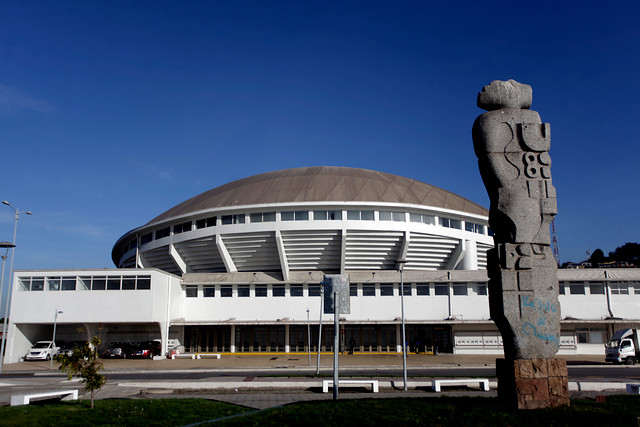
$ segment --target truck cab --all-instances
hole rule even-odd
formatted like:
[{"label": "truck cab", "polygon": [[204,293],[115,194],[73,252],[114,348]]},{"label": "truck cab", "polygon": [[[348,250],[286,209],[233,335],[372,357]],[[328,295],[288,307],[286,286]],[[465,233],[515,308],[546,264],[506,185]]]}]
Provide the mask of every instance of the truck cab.
[{"label": "truck cab", "polygon": [[605,346],[606,362],[619,363],[624,363],[628,365],[635,365],[639,359],[640,350],[640,346],[638,342],[638,329],[627,328],[616,332]]}]

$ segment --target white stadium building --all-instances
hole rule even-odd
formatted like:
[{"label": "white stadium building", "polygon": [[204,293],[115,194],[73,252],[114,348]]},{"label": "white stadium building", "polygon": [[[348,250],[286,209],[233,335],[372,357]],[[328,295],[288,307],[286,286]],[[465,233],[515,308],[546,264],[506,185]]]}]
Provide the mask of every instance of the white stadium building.
[{"label": "white stadium building", "polygon": [[[401,264],[407,341],[410,351],[502,354],[501,337],[490,318],[487,291],[486,253],[493,245],[486,209],[450,192],[419,181],[375,171],[338,167],[307,167],[260,174],[217,187],[173,207],[146,224],[127,232],[116,243],[111,254],[117,269],[14,271],[12,283],[12,299],[5,364],[19,361],[35,341],[51,339],[55,319],[58,339],[72,341],[100,334],[104,344],[161,339],[164,353],[174,343],[180,343],[189,352],[300,352],[317,349],[320,318],[323,322],[320,350],[330,351],[333,344],[333,315],[321,314],[321,285],[324,274],[347,274],[350,282],[350,313],[340,315],[341,342],[361,352],[401,352]],[[640,326],[640,269],[569,269],[558,271],[562,320],[559,354],[604,354],[603,345],[615,329]]]}]

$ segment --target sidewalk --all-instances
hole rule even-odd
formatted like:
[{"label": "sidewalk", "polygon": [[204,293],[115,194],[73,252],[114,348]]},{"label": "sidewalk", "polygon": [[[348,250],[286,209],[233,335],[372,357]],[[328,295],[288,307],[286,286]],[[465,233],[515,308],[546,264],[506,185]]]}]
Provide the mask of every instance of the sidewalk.
[{"label": "sidewalk", "polygon": [[[280,370],[305,370],[311,368],[315,369],[317,362],[317,354],[311,354],[311,364],[307,353],[243,353],[223,353],[220,359],[211,358],[197,359],[182,358],[173,360],[164,358],[156,358],[159,360],[137,359],[103,359],[104,371],[151,370],[163,371],[168,370],[204,370],[260,368]],[[497,355],[464,355],[442,354],[437,355],[419,354],[408,354],[407,359],[407,367],[434,367],[441,366],[445,367],[466,366],[495,366]],[[341,354],[339,358],[339,367],[378,367],[383,368],[402,367],[402,354],[374,353],[350,354]],[[38,361],[34,362],[22,362],[3,365],[3,373],[18,372],[41,372],[50,370],[50,362]],[[605,364],[603,355],[560,356],[566,360],[569,365],[582,365]],[[333,365],[333,354],[322,353],[320,363],[321,370],[331,369]],[[54,371],[58,372],[55,363]]]}]

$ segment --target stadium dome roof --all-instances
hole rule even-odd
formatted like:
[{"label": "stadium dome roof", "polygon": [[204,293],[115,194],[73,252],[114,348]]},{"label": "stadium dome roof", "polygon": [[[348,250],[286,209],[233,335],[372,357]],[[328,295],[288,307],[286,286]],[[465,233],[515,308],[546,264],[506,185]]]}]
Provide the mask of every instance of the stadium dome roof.
[{"label": "stadium dome roof", "polygon": [[287,169],[259,174],[228,183],[200,194],[177,205],[151,220],[148,225],[210,209],[218,208],[279,203],[312,202],[371,202],[413,204],[460,211],[467,213],[488,216],[488,211],[479,205],[453,193],[423,182],[382,172],[357,168],[320,166]]}]

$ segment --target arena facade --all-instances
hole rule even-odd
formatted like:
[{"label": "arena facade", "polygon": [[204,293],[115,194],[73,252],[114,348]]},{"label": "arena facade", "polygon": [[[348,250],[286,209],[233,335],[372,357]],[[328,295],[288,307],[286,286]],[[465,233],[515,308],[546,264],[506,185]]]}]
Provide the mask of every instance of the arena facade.
[{"label": "arena facade", "polygon": [[[407,344],[411,351],[502,354],[501,338],[488,312],[486,253],[493,245],[486,209],[451,192],[411,179],[375,171],[340,167],[305,167],[260,174],[222,185],[177,205],[147,223],[124,234],[115,244],[111,254],[117,269],[16,271],[13,277],[12,304],[5,363],[20,361],[34,341],[51,339],[56,312],[57,340],[77,340],[100,334],[105,344],[160,339],[165,352],[180,343],[187,352],[301,352],[333,349],[333,315],[321,315],[321,285],[324,274],[348,274],[350,281],[350,313],[340,316],[341,345],[363,352],[402,352],[400,279],[403,283]],[[640,271],[636,269],[558,270],[562,323],[559,354],[603,354],[602,346],[616,329],[640,326]],[[320,319],[323,323],[321,341],[318,336]]]}]

